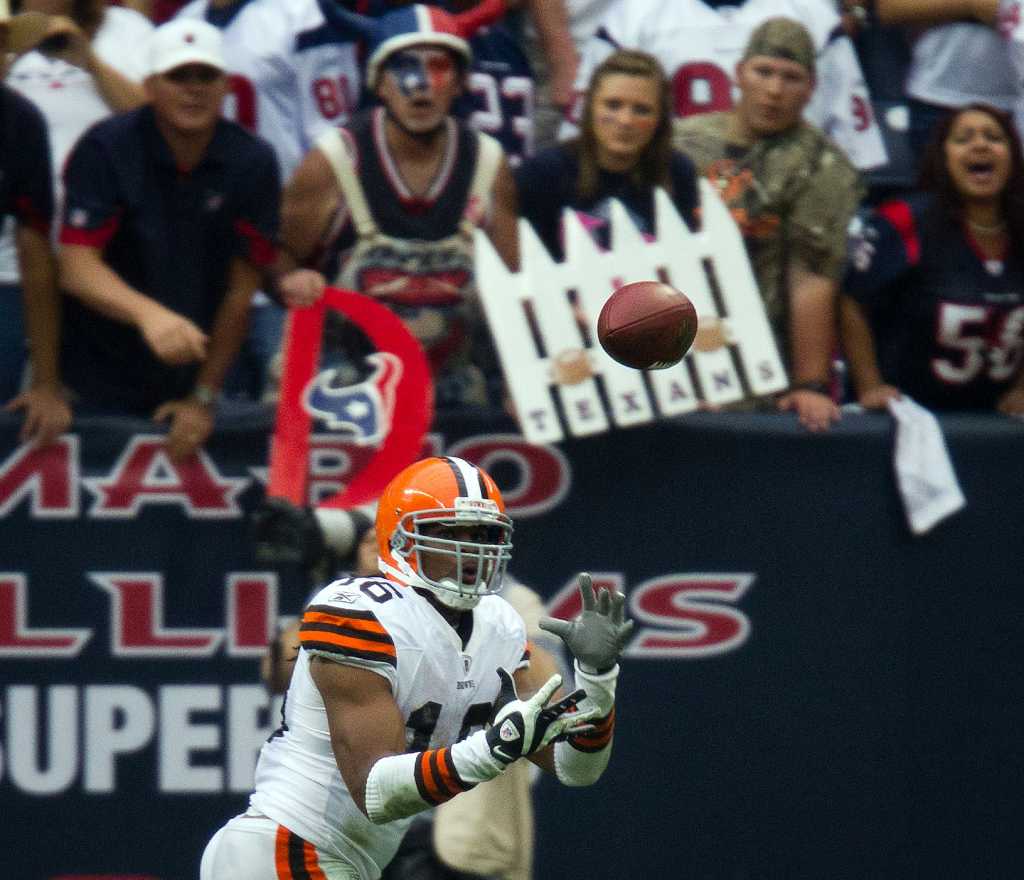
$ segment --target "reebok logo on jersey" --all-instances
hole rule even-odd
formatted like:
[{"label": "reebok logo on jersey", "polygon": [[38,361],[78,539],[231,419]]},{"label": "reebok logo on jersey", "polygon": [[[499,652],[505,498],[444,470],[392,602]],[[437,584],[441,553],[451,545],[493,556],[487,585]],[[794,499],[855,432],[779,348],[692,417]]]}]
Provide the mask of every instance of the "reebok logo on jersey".
[{"label": "reebok logo on jersey", "polygon": [[346,592],[339,592],[330,597],[329,601],[347,604],[353,604],[358,598],[357,594]]},{"label": "reebok logo on jersey", "polygon": [[520,734],[516,726],[511,719],[506,719],[499,730],[499,737],[505,742],[511,742],[519,738]]}]

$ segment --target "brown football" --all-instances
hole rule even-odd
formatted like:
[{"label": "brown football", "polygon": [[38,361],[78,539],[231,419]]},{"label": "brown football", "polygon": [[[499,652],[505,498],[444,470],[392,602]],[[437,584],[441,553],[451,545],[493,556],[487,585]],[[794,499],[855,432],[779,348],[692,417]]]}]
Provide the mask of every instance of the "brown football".
[{"label": "brown football", "polygon": [[688,297],[668,284],[657,281],[641,281],[625,285],[615,291],[605,303],[599,316],[597,330],[600,343],[609,356],[621,364],[637,369],[662,369],[675,365],[684,357],[694,340],[698,325],[696,310]]}]

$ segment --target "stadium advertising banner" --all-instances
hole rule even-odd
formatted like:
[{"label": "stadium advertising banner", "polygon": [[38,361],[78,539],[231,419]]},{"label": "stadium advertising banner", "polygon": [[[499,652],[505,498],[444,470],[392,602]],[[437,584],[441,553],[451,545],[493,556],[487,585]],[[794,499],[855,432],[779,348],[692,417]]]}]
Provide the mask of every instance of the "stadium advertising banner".
[{"label": "stadium advertising banner", "polygon": [[[942,421],[967,500],[967,508],[922,538],[910,537],[892,479],[890,426],[884,417],[849,417],[827,438],[803,433],[786,417],[708,414],[546,446],[529,445],[499,416],[442,420],[425,449],[458,454],[492,470],[516,519],[514,573],[543,594],[559,617],[575,613],[575,573],[625,589],[637,627],[623,663],[615,751],[607,776],[592,790],[571,790],[545,779],[537,789],[537,877],[893,877],[959,870],[966,876],[1011,876],[1024,849],[1018,826],[1024,783],[1019,738],[1024,725],[1024,565],[1024,425],[955,417]],[[203,845],[224,819],[244,809],[257,750],[278,723],[278,707],[258,683],[257,661],[280,615],[296,614],[307,588],[299,570],[256,565],[246,517],[264,495],[270,415],[224,424],[198,458],[176,465],[146,422],[82,420],[58,444],[42,451],[17,444],[17,422],[0,420],[0,796],[4,816],[0,876],[42,880],[92,877],[194,879]],[[309,451],[311,497],[327,497],[344,488],[359,457],[328,436],[313,435]]]}]

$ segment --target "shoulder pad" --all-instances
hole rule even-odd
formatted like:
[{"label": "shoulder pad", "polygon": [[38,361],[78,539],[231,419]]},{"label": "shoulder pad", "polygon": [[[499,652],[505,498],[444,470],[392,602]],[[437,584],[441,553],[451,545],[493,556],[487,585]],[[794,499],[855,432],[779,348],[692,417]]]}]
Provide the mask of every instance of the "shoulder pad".
[{"label": "shoulder pad", "polygon": [[334,582],[319,592],[303,613],[299,634],[301,646],[307,650],[326,654],[340,660],[385,664],[393,668],[397,666],[397,653],[394,641],[371,607],[374,603],[369,596],[374,589],[400,589],[385,581],[369,578],[351,578]]}]

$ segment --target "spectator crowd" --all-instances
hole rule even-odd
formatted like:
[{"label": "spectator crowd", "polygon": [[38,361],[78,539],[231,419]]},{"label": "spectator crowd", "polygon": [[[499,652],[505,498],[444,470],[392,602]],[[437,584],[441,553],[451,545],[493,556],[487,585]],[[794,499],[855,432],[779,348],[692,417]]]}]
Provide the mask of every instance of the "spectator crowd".
[{"label": "spectator crowd", "polygon": [[[739,225],[791,387],[778,397],[744,405],[792,411],[809,430],[827,430],[849,401],[877,409],[904,393],[935,409],[974,409],[1024,415],[1024,178],[1018,125],[1024,120],[1024,29],[1018,0],[732,0],[455,0],[434,6],[377,0],[14,0],[0,22],[3,62],[0,188],[5,223],[0,248],[0,394],[7,409],[24,414],[23,438],[45,443],[67,429],[73,414],[118,413],[167,421],[171,455],[186,458],[208,439],[217,407],[229,400],[274,400],[287,311],[315,303],[327,284],[364,292],[394,311],[426,350],[439,408],[502,405],[503,379],[474,287],[474,232],[481,228],[510,269],[519,266],[517,219],[526,217],[556,260],[563,257],[561,219],[566,208],[579,213],[599,244],[606,247],[612,198],[623,204],[642,233],[654,233],[654,192],[665,189],[688,226],[700,227],[699,177],[711,181]],[[343,322],[329,331],[351,379],[361,378],[368,342]]]},{"label": "spectator crowd", "polygon": [[[428,356],[439,411],[508,406],[505,380],[477,292],[474,245],[482,231],[511,271],[520,267],[519,222],[525,218],[555,260],[565,260],[564,216],[574,211],[599,247],[609,248],[613,201],[623,206],[640,234],[657,235],[655,196],[662,189],[690,230],[701,227],[701,179],[719,193],[740,230],[790,386],[772,398],[749,398],[735,408],[790,412],[808,431],[827,432],[849,403],[880,411],[904,395],[934,410],[975,410],[1024,417],[1024,27],[1019,0],[441,0],[435,5],[369,0],[0,0],[0,217],[0,404],[23,417],[22,440],[46,444],[68,429],[75,415],[124,415],[166,423],[168,453],[178,461],[193,455],[211,437],[218,409],[277,400],[288,311],[310,307],[329,285],[365,293],[398,316]],[[529,877],[529,778],[494,797],[523,827],[505,829],[509,866],[480,865],[481,844],[442,831],[453,813],[439,812],[441,851],[472,876]],[[358,327],[333,311],[325,318],[324,344],[337,374],[353,384],[369,377],[373,345]],[[273,690],[287,686],[286,638],[267,659],[264,677]],[[318,578],[330,574],[323,537],[317,526]],[[538,598],[519,586],[520,600],[539,613]],[[401,860],[391,876],[414,876]]]}]

